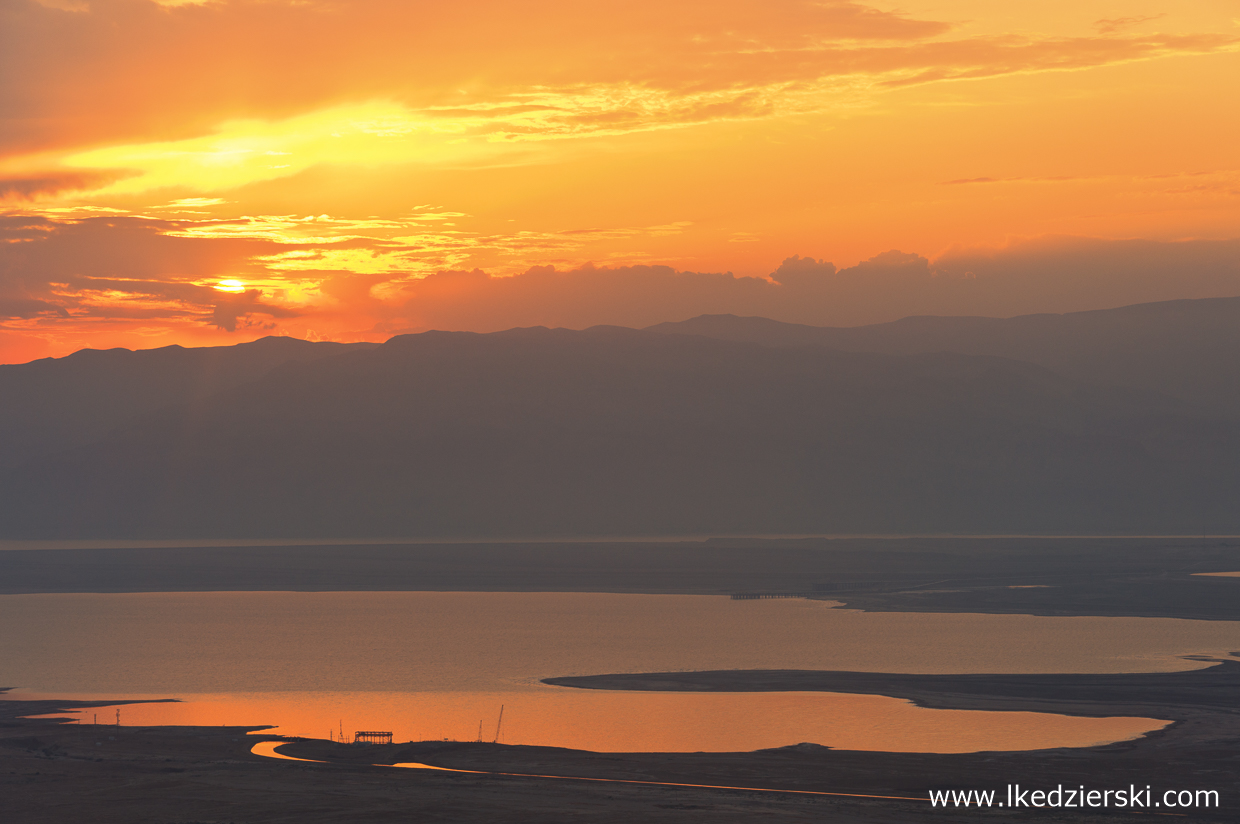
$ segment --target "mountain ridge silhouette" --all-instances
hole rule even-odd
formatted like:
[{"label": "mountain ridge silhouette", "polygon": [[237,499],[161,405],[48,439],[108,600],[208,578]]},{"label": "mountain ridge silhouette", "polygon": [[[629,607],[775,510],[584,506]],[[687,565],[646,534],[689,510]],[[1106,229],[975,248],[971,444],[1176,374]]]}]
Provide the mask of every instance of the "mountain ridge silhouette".
[{"label": "mountain ridge silhouette", "polygon": [[[842,330],[708,316],[642,330],[602,326],[579,331],[533,327],[492,333],[428,332],[362,345],[267,342],[220,349],[88,354],[0,369],[0,398],[24,386],[21,402],[0,402],[0,537],[369,537],[870,533],[1079,534],[1211,534],[1239,532],[1240,426],[1221,387],[1239,352],[1228,324],[1221,322],[1185,342],[1183,307],[1154,304],[1140,325],[1110,316],[1067,321],[1088,328],[1070,341],[1078,356],[1061,372],[1035,360],[1055,360],[1054,339],[1038,350],[1029,331],[963,334],[960,330],[1016,322],[1062,336],[1063,321],[939,319],[910,339],[903,331],[923,321]],[[1107,363],[1144,354],[1177,334],[1176,358],[1214,351],[1214,360],[1191,380],[1159,380],[1157,370],[1127,385]],[[999,334],[1037,351],[1028,359],[942,349],[943,327],[976,351]],[[1208,308],[1225,319],[1240,314],[1239,298]],[[1097,332],[1118,325],[1135,329],[1126,338]],[[43,421],[35,439],[24,438],[31,421]]]}]

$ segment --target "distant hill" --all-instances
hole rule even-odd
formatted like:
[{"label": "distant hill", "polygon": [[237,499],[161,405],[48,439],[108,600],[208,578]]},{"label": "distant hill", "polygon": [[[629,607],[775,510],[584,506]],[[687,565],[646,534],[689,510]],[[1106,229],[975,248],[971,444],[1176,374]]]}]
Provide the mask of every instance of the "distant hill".
[{"label": "distant hill", "polygon": [[[988,354],[839,351],[813,336],[861,332],[775,325],[760,320],[706,318],[652,331],[599,327],[583,331],[537,328],[486,334],[432,332],[397,337],[380,346],[331,347],[272,339],[225,350],[94,353],[0,370],[0,398],[21,385],[26,397],[0,407],[10,464],[0,477],[0,529],[4,537],[515,536],[710,533],[1203,533],[1240,531],[1240,424],[1202,411],[1202,404],[1163,392],[1065,376],[1036,363]],[[758,329],[761,340],[720,340],[728,330]],[[30,445],[18,443],[29,427],[40,434]]]},{"label": "distant hill", "polygon": [[1006,318],[918,316],[878,325],[847,328],[815,327],[727,315],[703,316],[682,322],[658,324],[649,330],[662,333],[690,334],[776,346],[820,345],[842,350],[902,354],[941,352],[1000,356],[1034,363],[1083,382],[1130,386],[1162,392],[1198,404],[1203,412],[1240,419],[1240,297],[1168,301],[1104,310],[1059,314],[1042,314]]},{"label": "distant hill", "polygon": [[92,441],[116,426],[153,411],[173,406],[190,408],[214,394],[257,379],[281,364],[329,357],[345,351],[372,348],[378,344],[314,343],[297,339],[275,336],[233,346],[194,348],[172,346],[147,350],[82,350],[61,359],[46,358],[19,365],[0,365],[0,469],[11,468],[35,457]]}]

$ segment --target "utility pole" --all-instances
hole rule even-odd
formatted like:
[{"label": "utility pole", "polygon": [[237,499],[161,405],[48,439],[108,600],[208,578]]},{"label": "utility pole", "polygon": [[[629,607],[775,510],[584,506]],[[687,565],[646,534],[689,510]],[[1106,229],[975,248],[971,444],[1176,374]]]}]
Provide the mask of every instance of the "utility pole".
[{"label": "utility pole", "polygon": [[500,735],[501,728],[504,709],[504,705],[501,705],[501,709],[498,720],[497,725],[495,737],[492,743],[497,743],[499,739]]}]

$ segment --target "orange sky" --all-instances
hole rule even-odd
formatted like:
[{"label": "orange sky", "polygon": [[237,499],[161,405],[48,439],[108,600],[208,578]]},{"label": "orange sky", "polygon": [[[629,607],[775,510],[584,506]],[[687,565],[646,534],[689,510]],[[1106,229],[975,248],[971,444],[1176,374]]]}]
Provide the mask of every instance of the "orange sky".
[{"label": "orange sky", "polygon": [[789,0],[569,2],[565,0],[207,0],[0,0],[0,363],[93,348],[222,344],[273,334],[369,341],[428,328],[491,330],[518,325],[645,324],[719,311],[846,326],[926,312],[995,314],[1099,308],[1146,300],[1240,294],[1240,10],[1233,0],[1044,0],[1038,3],[938,0],[883,3]]}]

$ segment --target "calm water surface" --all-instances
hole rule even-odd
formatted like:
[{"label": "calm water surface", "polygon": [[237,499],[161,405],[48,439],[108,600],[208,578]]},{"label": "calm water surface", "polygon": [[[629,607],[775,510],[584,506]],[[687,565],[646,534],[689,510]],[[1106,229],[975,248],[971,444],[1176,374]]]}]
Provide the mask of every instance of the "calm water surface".
[{"label": "calm water surface", "polygon": [[16,695],[181,697],[185,704],[122,707],[122,723],[278,724],[284,734],[326,737],[329,729],[392,729],[399,741],[430,738],[476,739],[481,720],[484,740],[492,740],[500,704],[506,706],[501,741],[611,751],[746,750],[808,741],[853,749],[942,752],[1083,745],[1127,738],[1163,725],[1147,719],[1084,719],[1024,713],[977,713],[921,709],[894,698],[813,693],[673,694],[583,691],[541,685],[541,677],[594,673],[746,668],[790,668],[901,672],[1149,672],[1203,667],[1178,656],[1240,651],[1240,623],[1146,618],[1065,618],[1010,615],[862,613],[804,600],[735,601],[715,596],[549,593],[228,593],[72,594],[0,596],[0,683],[20,688]]},{"label": "calm water surface", "polygon": [[[183,703],[126,705],[114,708],[93,708],[74,714],[84,723],[112,724],[119,710],[122,725],[255,725],[279,722],[277,733],[327,739],[342,734],[350,741],[355,730],[393,731],[395,741],[497,739],[503,743],[544,745],[603,752],[749,751],[810,741],[843,749],[920,752],[961,752],[1091,745],[1132,738],[1164,726],[1166,721],[1144,718],[1079,718],[1039,713],[926,710],[903,700],[880,696],[803,692],[771,693],[661,693],[581,690],[548,687],[545,691],[498,692],[427,692],[178,694]],[[504,714],[501,728],[498,715],[502,705]],[[16,697],[37,697],[29,692]]]}]

